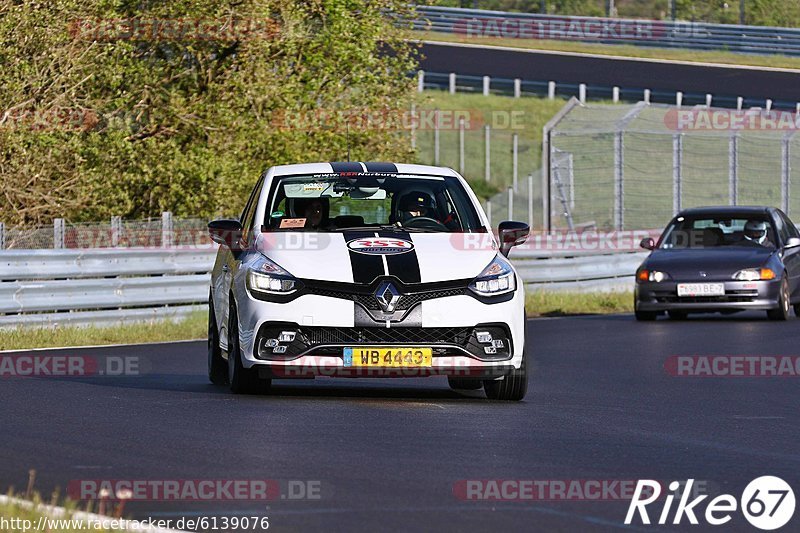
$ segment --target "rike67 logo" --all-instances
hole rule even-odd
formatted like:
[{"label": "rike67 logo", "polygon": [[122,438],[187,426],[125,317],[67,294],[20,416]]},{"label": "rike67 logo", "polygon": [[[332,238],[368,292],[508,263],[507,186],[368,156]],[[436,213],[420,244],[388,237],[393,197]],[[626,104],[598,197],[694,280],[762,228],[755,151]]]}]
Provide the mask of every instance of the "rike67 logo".
[{"label": "rike67 logo", "polygon": [[[762,530],[775,530],[787,524],[792,518],[795,508],[795,496],[791,487],[783,479],[772,476],[762,476],[751,481],[744,490],[739,501],[731,494],[720,494],[705,503],[705,511],[701,513],[702,503],[710,496],[701,494],[690,501],[694,479],[688,479],[685,485],[677,481],[671,482],[668,487],[670,493],[663,498],[663,504],[656,523],[662,525],[667,524],[672,514],[672,525],[679,525],[685,517],[690,524],[698,525],[698,514],[710,525],[724,525],[731,521],[738,508],[751,525]],[[630,525],[637,514],[643,524],[651,524],[651,520],[647,507],[656,502],[661,503],[662,485],[656,480],[639,480],[625,518],[625,524]],[[673,514],[672,507],[675,499],[679,499]]]}]

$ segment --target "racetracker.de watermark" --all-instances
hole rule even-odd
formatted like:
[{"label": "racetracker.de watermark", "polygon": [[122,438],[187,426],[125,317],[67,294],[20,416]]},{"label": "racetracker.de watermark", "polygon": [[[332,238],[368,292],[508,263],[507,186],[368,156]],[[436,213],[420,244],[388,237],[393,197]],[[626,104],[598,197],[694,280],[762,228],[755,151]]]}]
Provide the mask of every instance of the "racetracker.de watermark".
[{"label": "racetracker.de watermark", "polygon": [[280,33],[280,25],[277,21],[267,18],[240,18],[210,19],[188,18],[141,18],[133,17],[116,19],[90,18],[80,18],[70,21],[68,25],[69,34],[73,39],[103,42],[126,41],[170,41],[174,42],[187,41],[240,41],[248,39],[273,39]]},{"label": "racetracker.de watermark", "polygon": [[731,378],[774,377],[800,377],[800,356],[740,355],[672,355],[665,360],[664,367],[667,374],[674,377],[720,377]]},{"label": "racetracker.de watermark", "polygon": [[728,132],[735,131],[780,132],[795,132],[800,130],[800,114],[784,111],[768,111],[760,109],[740,110],[694,108],[692,109],[671,109],[666,112],[663,119],[666,127],[672,131],[685,132]]},{"label": "racetracker.de watermark", "polygon": [[166,501],[263,501],[286,500],[321,500],[323,487],[321,480],[236,479],[76,479],[69,482],[67,486],[67,494],[70,499],[80,501],[95,500]]},{"label": "racetracker.de watermark", "polygon": [[[453,494],[456,499],[467,501],[504,501],[513,502],[536,501],[630,501],[635,493],[638,480],[606,479],[472,479],[456,481],[453,485]],[[707,494],[709,482],[698,482],[693,485],[691,490],[698,494]],[[655,488],[649,487],[648,497],[656,493]]]},{"label": "racetracker.de watermark", "polygon": [[137,377],[143,375],[150,366],[147,361],[138,356],[97,356],[75,355],[31,354],[0,354],[0,378],[36,377],[40,378],[87,377]]}]

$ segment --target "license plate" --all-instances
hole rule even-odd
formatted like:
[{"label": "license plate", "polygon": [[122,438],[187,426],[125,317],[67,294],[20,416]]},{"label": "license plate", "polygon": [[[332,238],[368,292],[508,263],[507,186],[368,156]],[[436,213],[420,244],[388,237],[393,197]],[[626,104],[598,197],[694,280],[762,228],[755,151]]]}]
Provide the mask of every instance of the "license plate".
[{"label": "license plate", "polygon": [[714,296],[721,296],[725,294],[724,283],[688,283],[686,284],[678,284],[677,289],[679,297]]},{"label": "license plate", "polygon": [[358,348],[345,348],[343,354],[345,367],[386,367],[391,368],[414,367],[432,367],[432,348],[400,347],[360,347]]}]

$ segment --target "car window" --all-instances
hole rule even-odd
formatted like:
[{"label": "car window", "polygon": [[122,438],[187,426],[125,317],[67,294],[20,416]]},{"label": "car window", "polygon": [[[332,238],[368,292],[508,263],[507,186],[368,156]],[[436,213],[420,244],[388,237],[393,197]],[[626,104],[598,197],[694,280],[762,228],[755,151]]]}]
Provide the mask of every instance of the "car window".
[{"label": "car window", "polygon": [[800,232],[794,224],[784,212],[778,210],[778,214],[782,219],[784,224],[787,230],[787,238],[800,238]]},{"label": "car window", "polygon": [[279,177],[274,180],[268,201],[264,223],[265,231],[312,231],[339,232],[354,228],[378,229],[390,225],[411,231],[440,232],[461,232],[484,231],[477,211],[462,183],[455,177],[349,172]]},{"label": "car window", "polygon": [[[742,218],[733,218],[729,216],[689,218],[680,217],[674,220],[666,232],[659,245],[660,249],[711,248],[725,246],[744,246],[759,245],[773,248],[776,241],[776,232],[766,215],[761,215],[756,217]],[[748,238],[746,229],[749,223],[762,227],[765,234],[765,239],[756,239]]]},{"label": "car window", "polygon": [[251,194],[240,219],[243,228],[242,237],[245,242],[249,241],[250,234],[254,225],[254,220],[256,209],[258,204],[257,199],[263,185],[264,178],[263,174],[259,179]]}]

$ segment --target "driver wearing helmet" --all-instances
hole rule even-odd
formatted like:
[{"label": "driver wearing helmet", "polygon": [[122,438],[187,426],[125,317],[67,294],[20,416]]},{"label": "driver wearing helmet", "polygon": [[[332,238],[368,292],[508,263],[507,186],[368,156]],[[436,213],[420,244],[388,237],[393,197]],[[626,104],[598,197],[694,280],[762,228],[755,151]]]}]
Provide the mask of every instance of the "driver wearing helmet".
[{"label": "driver wearing helmet", "polygon": [[402,225],[415,218],[421,217],[430,218],[435,218],[435,200],[429,193],[421,191],[410,191],[403,196],[398,205],[398,220]]},{"label": "driver wearing helmet", "polygon": [[750,220],[745,224],[743,233],[744,237],[743,243],[748,244],[759,245],[765,247],[775,247],[767,237],[768,231],[767,222],[755,220]]}]

